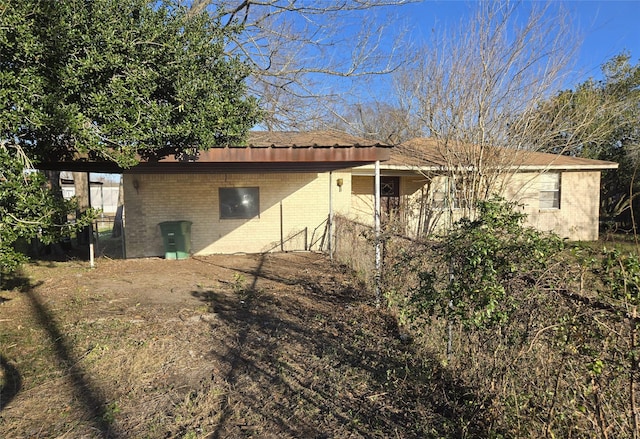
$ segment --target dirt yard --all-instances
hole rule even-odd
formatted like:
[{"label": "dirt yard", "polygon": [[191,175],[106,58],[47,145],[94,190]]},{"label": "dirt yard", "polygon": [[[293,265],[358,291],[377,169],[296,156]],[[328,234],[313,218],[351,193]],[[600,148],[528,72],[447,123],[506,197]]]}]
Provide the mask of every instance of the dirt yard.
[{"label": "dirt yard", "polygon": [[13,438],[371,438],[443,437],[461,431],[447,401],[463,397],[464,390],[441,386],[437,366],[415,355],[390,316],[373,305],[373,298],[349,270],[332,263],[323,255],[308,253],[197,257],[177,262],[160,259],[117,260],[99,259],[94,270],[85,262],[45,263],[27,265],[24,275],[0,293],[0,437]]}]

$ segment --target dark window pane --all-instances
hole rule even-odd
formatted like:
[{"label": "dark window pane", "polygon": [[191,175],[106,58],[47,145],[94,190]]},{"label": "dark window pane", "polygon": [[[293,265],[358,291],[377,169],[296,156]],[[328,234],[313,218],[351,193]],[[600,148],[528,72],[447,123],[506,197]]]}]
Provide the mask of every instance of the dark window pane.
[{"label": "dark window pane", "polygon": [[220,219],[247,219],[259,216],[259,188],[254,187],[252,188],[219,188],[220,214]]}]

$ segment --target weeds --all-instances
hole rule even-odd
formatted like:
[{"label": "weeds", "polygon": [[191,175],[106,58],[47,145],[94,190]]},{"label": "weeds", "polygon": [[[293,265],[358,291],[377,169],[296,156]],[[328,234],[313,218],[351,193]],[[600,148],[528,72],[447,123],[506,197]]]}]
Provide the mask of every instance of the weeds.
[{"label": "weeds", "polygon": [[450,380],[472,390],[451,401],[450,409],[456,406],[461,414],[455,427],[463,437],[476,437],[472,430],[480,423],[488,426],[483,437],[551,438],[556,437],[638,437],[638,345],[637,334],[640,299],[640,262],[636,256],[616,250],[600,251],[588,246],[566,246],[557,239],[522,227],[507,205],[487,205],[476,221],[461,221],[451,234],[438,241],[408,245],[408,241],[386,242],[386,273],[386,295],[390,309],[423,357],[435,356]]},{"label": "weeds", "polygon": [[108,404],[104,411],[104,415],[103,413],[102,418],[107,424],[113,424],[116,419],[116,415],[118,415],[121,411],[121,410],[117,402],[113,402],[109,404]]},{"label": "weeds", "polygon": [[244,293],[245,293],[247,289],[246,284],[246,276],[241,273],[235,273],[233,277],[233,281],[232,285],[233,291],[239,294]]}]

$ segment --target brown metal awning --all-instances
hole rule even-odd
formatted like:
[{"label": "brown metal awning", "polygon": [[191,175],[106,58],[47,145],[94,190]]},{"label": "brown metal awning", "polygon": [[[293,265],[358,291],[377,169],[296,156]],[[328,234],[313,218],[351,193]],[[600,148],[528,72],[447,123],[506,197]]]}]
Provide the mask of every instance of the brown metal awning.
[{"label": "brown metal awning", "polygon": [[39,168],[73,171],[125,173],[199,173],[224,172],[228,173],[261,172],[323,172],[360,166],[379,161],[389,161],[391,146],[333,131],[295,132],[258,132],[254,131],[249,133],[247,146],[229,146],[212,148],[192,156],[177,156],[171,155],[156,162],[144,161],[131,168],[123,169],[111,162],[90,161],[80,159],[68,162],[49,163],[41,164]]}]

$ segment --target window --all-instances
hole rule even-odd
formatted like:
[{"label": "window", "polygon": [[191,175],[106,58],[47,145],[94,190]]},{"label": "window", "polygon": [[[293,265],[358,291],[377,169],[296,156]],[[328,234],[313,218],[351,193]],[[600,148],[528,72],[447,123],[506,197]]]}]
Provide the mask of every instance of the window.
[{"label": "window", "polygon": [[381,178],[380,183],[381,207],[381,219],[383,223],[388,223],[398,218],[400,210],[400,177],[390,177],[386,176]]},{"label": "window", "polygon": [[247,188],[219,188],[220,216],[221,219],[247,219],[259,216],[259,188],[255,187]]},{"label": "window", "polygon": [[466,205],[464,193],[459,182],[456,182],[453,178],[447,177],[435,183],[436,187],[433,193],[432,202],[432,208],[437,209],[445,209],[449,208],[456,209],[461,209]]},{"label": "window", "polygon": [[539,176],[540,185],[539,200],[539,209],[560,209],[560,173],[546,173]]}]

